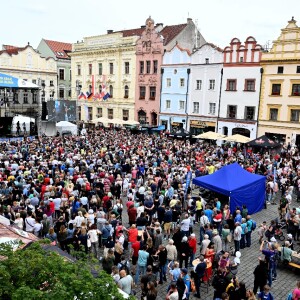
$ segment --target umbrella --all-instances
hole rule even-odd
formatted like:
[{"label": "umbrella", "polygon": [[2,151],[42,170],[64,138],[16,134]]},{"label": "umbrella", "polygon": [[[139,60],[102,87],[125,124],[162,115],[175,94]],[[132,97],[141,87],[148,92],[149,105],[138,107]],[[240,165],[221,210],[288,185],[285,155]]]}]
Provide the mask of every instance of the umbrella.
[{"label": "umbrella", "polygon": [[236,135],[229,136],[223,139],[226,141],[232,142],[243,143],[248,143],[251,139],[242,135],[238,134],[234,134]]},{"label": "umbrella", "polygon": [[248,146],[258,147],[265,148],[276,148],[281,146],[282,145],[274,141],[267,137],[268,136],[263,135],[247,143]]},{"label": "umbrella", "polygon": [[195,136],[195,138],[204,139],[208,139],[213,140],[222,139],[226,137],[226,136],[215,132],[209,131],[210,132],[206,132],[199,135]]},{"label": "umbrella", "polygon": [[112,121],[110,123],[121,125],[126,124],[125,121],[119,118],[115,118],[109,121]]},{"label": "umbrella", "polygon": [[123,122],[125,123],[123,124],[130,125],[139,125],[141,124],[137,121],[133,120],[128,120]]},{"label": "umbrella", "polygon": [[98,123],[112,123],[112,120],[104,117],[99,117],[101,118],[93,119],[91,122],[95,124]]}]

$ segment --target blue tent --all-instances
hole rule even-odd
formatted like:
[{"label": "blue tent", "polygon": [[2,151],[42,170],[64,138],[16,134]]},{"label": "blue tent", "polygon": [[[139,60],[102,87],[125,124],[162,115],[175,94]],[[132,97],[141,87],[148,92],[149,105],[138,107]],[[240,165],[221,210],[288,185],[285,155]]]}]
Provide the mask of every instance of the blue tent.
[{"label": "blue tent", "polygon": [[250,215],[259,211],[264,207],[265,195],[265,187],[266,177],[260,175],[252,174],[242,168],[237,162],[236,163],[222,167],[221,169],[210,175],[193,178],[193,184],[197,185],[230,197],[230,210],[234,211],[237,206],[241,207],[244,203],[247,207]]}]

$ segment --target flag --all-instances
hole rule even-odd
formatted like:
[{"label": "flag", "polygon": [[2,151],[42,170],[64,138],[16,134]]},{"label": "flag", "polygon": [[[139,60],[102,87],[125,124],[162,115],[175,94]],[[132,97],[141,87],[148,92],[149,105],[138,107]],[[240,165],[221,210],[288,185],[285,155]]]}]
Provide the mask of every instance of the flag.
[{"label": "flag", "polygon": [[111,94],[107,93],[102,97],[104,101],[108,99],[110,96],[110,95]]},{"label": "flag", "polygon": [[89,93],[89,95],[87,97],[88,100],[92,100],[93,98],[93,93]]},{"label": "flag", "polygon": [[85,94],[84,94],[82,91],[78,97],[78,99],[86,99],[87,98]]},{"label": "flag", "polygon": [[88,122],[89,118],[89,114],[88,107],[85,103],[83,106],[85,115],[85,118]]}]

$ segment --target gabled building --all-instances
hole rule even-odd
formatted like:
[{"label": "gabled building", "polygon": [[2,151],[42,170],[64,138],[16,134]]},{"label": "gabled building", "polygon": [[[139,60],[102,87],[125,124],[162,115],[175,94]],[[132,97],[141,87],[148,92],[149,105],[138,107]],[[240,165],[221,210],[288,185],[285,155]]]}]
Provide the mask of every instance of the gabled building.
[{"label": "gabled building", "polygon": [[258,132],[260,136],[264,134],[278,142],[295,144],[300,145],[300,38],[300,29],[297,25],[293,17],[285,28],[281,29],[281,34],[273,43],[271,50],[262,54],[261,65],[263,69],[262,85],[259,115],[259,127]]},{"label": "gabled building", "polygon": [[254,37],[249,36],[243,45],[238,38],[232,39],[230,45],[224,49],[223,71],[221,85],[221,91],[218,118],[217,132],[226,135],[240,134],[249,137],[253,139],[257,137],[257,120],[260,94],[261,78],[262,76],[260,62],[263,48],[257,42]]},{"label": "gabled building", "polygon": [[[161,70],[162,58],[165,51],[169,51],[177,45],[191,52],[194,48],[206,43],[203,37],[196,27],[192,19],[188,18],[187,23],[169,26],[165,26],[161,23],[154,24],[154,20],[149,17],[145,23],[144,30],[137,42],[136,49],[136,72],[135,113],[135,118],[142,124],[158,125],[158,113],[160,112],[161,86],[161,79],[162,75]],[[176,113],[181,113],[177,111]]]},{"label": "gabled building", "polygon": [[189,94],[187,111],[188,117],[188,124],[187,128],[193,135],[197,135],[207,131],[211,131],[215,132],[219,107],[220,90],[221,80],[221,73],[223,65],[223,50],[216,46],[210,43],[206,43],[192,54],[190,69],[191,71],[189,85]]},{"label": "gabled building", "polygon": [[21,80],[30,83],[41,86],[40,99],[37,93],[39,93],[37,89],[26,88],[26,84],[23,84],[24,88],[20,88],[14,91],[0,90],[0,100],[5,92],[10,94],[8,95],[12,98],[6,106],[1,106],[1,116],[12,117],[17,114],[21,114],[34,117],[39,113],[40,105],[40,101],[45,104],[47,100],[51,99],[53,93],[56,89],[57,85],[57,69],[56,60],[51,57],[45,57],[36,51],[30,44],[24,47],[19,47],[7,45],[3,45],[2,49],[0,52],[0,72],[20,79]]},{"label": "gabled building", "polygon": [[[68,43],[42,39],[37,48],[37,50],[42,56],[46,57],[50,57],[54,58],[57,62],[57,90],[55,90],[54,98],[61,99],[71,99],[71,92],[72,88],[71,83],[71,59],[68,54],[72,49],[72,44]],[[50,82],[50,87],[54,88],[53,87],[53,82]]]},{"label": "gabled building", "polygon": [[186,129],[188,117],[187,112],[187,102],[189,90],[190,68],[190,62],[191,58],[188,50],[180,48],[177,43],[172,50],[166,51],[163,57],[162,70],[162,83],[160,107],[159,125],[165,125],[165,128],[172,132],[182,128]]}]

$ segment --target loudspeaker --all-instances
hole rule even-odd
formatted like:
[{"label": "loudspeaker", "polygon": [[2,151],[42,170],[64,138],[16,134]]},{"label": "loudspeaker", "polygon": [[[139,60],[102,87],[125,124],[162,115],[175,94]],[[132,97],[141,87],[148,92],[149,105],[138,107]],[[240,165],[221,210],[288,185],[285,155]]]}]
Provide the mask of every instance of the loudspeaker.
[{"label": "loudspeaker", "polygon": [[46,120],[46,116],[48,115],[47,104],[46,102],[42,102],[42,114],[41,118],[42,120]]}]

